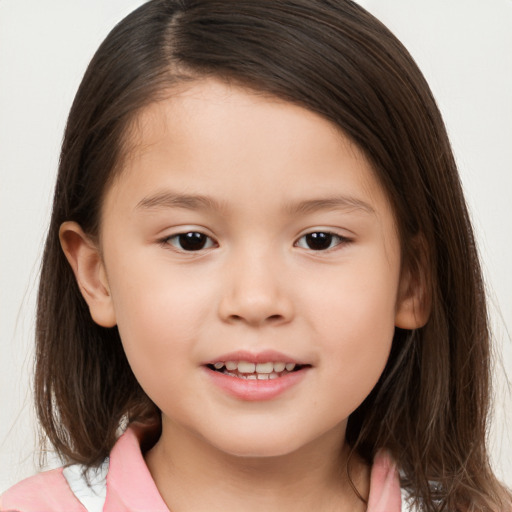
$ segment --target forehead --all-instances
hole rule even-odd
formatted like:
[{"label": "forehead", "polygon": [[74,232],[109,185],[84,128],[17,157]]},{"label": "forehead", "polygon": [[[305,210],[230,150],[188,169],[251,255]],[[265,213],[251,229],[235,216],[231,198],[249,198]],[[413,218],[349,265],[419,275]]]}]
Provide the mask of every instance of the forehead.
[{"label": "forehead", "polygon": [[127,141],[133,157],[143,157],[146,151],[166,138],[166,142],[172,141],[177,145],[200,144],[205,147],[209,143],[219,146],[224,142],[229,144],[245,138],[247,149],[249,141],[268,143],[270,138],[283,145],[284,137],[288,135],[287,145],[293,137],[298,145],[303,137],[310,139],[323,137],[326,142],[336,140],[336,145],[346,151],[352,151],[354,155],[363,157],[356,145],[352,144],[341,130],[335,124],[300,106],[260,91],[213,78],[182,83],[163,94],[164,99],[150,104],[135,116],[128,134]]},{"label": "forehead", "polygon": [[261,202],[272,194],[283,202],[343,193],[354,198],[362,193],[370,202],[387,203],[370,164],[360,149],[347,138],[337,126],[317,114],[302,107],[265,94],[212,79],[207,79],[186,84],[170,91],[165,99],[150,105],[141,111],[132,124],[127,141],[128,152],[113,188],[118,193],[123,189],[126,194],[129,188],[147,196],[158,188],[180,189],[185,192],[218,196],[219,201],[230,202],[240,199]]}]

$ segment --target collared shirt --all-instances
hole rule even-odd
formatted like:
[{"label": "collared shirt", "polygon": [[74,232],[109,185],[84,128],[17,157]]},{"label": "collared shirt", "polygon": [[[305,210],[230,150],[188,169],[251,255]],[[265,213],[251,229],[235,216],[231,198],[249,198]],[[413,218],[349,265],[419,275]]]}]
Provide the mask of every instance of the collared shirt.
[{"label": "collared shirt", "polygon": [[[163,500],[147,467],[140,446],[145,430],[141,424],[130,426],[116,443],[108,459],[98,469],[89,469],[84,476],[83,466],[75,465],[44,472],[24,480],[5,492],[0,499],[0,512],[37,512],[170,512]],[[397,469],[388,456],[381,454],[376,457],[371,473],[369,498],[367,512],[400,512],[405,510],[406,502],[402,509],[402,500]]]}]

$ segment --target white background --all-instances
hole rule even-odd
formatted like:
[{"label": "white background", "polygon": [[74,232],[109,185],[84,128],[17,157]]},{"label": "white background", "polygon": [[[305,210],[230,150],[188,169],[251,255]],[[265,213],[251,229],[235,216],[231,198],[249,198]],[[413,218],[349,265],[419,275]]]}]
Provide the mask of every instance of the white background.
[{"label": "white background", "polygon": [[[0,491],[36,471],[38,457],[36,433],[30,390],[34,310],[39,262],[47,224],[60,144],[66,117],[83,72],[96,48],[116,22],[143,2],[132,0],[0,0]],[[362,4],[388,25],[410,50],[428,79],[444,115],[452,141],[473,218],[486,275],[497,348],[501,355],[495,371],[497,387],[490,443],[497,474],[512,487],[512,426],[512,401],[505,374],[512,378],[512,273],[510,269],[512,257],[512,0],[359,0]]]}]

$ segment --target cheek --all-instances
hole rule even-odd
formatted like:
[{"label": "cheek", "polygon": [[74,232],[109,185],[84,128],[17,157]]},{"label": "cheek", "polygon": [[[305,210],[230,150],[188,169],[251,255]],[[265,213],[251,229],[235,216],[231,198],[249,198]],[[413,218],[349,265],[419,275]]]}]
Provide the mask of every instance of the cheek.
[{"label": "cheek", "polygon": [[398,285],[398,270],[380,262],[362,260],[322,277],[320,287],[316,281],[303,282],[302,291],[303,308],[311,311],[310,317],[317,327],[333,334],[335,339],[339,337],[361,341],[370,345],[376,342],[374,337],[387,337],[394,332],[394,326]]},{"label": "cheek", "polygon": [[174,409],[180,407],[181,391],[179,395],[175,391],[179,389],[186,393],[186,375],[194,369],[197,358],[194,354],[199,326],[191,320],[191,312],[186,302],[177,299],[171,291],[161,293],[141,294],[128,301],[124,299],[118,326],[123,347],[130,366],[137,380],[148,396],[161,408],[165,408],[171,398]]},{"label": "cheek", "polygon": [[366,266],[366,272],[348,272],[336,281],[332,280],[327,288],[315,296],[312,320],[319,340],[323,340],[323,349],[328,357],[323,359],[327,369],[326,373],[336,385],[349,409],[348,413],[352,412],[367,396],[378,380],[388,360],[394,333],[395,304],[398,278],[395,272],[390,272],[389,268],[384,272],[377,268],[369,273]]},{"label": "cheek", "polygon": [[130,267],[119,265],[109,278],[118,328],[126,355],[138,380],[142,382],[147,375],[166,373],[175,362],[193,359],[196,341],[203,330],[209,314],[207,304],[211,308],[210,291],[204,287],[194,286],[194,282],[181,275],[167,275],[164,267],[133,264]]}]

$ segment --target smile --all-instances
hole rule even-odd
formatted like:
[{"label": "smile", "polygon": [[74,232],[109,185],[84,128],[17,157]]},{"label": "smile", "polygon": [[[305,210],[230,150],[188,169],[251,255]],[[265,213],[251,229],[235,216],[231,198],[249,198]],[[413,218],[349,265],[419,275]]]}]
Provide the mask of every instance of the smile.
[{"label": "smile", "polygon": [[313,369],[313,365],[289,355],[273,350],[263,350],[257,353],[243,350],[222,354],[214,359],[205,362],[201,365],[209,382],[222,393],[243,401],[263,401],[277,399],[304,381]]},{"label": "smile", "polygon": [[256,363],[245,361],[220,361],[213,364],[206,365],[211,369],[231,377],[249,380],[272,380],[280,378],[295,371],[299,371],[304,366],[291,362],[271,362]]}]

